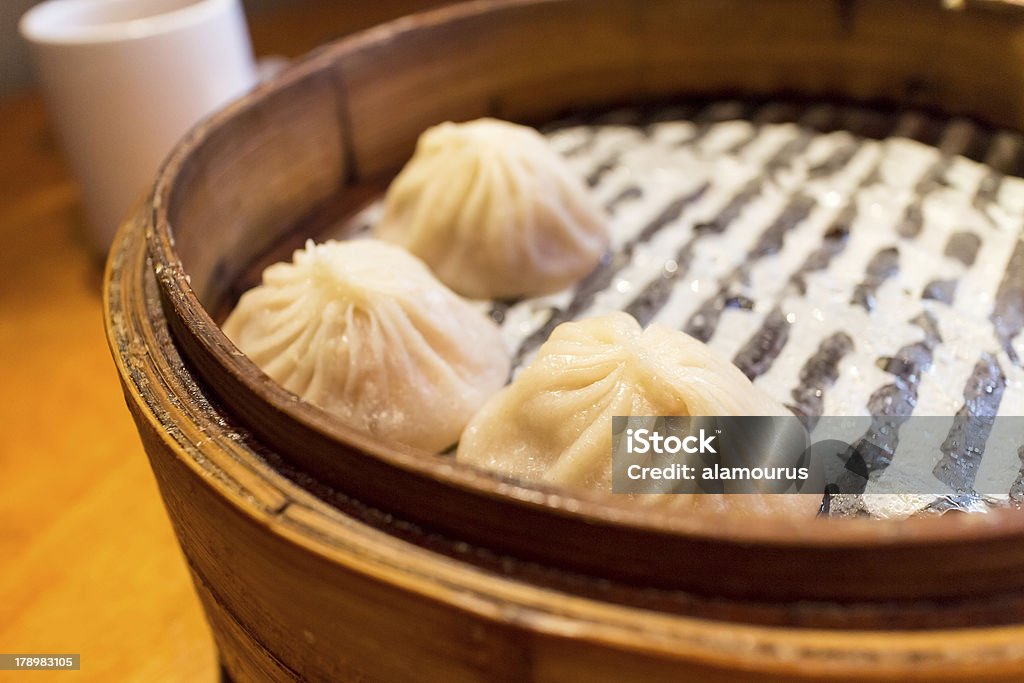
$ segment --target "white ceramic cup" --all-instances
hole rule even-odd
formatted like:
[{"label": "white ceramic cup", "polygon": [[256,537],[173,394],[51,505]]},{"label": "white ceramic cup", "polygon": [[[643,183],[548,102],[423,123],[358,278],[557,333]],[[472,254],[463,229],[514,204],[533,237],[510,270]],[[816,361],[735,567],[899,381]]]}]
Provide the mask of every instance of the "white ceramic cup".
[{"label": "white ceramic cup", "polygon": [[152,181],[158,167],[178,139],[200,119],[253,86],[258,78],[240,0],[49,0],[32,8],[21,18],[20,32],[30,45],[48,107],[79,185],[93,245],[103,252],[109,247],[119,222]]}]

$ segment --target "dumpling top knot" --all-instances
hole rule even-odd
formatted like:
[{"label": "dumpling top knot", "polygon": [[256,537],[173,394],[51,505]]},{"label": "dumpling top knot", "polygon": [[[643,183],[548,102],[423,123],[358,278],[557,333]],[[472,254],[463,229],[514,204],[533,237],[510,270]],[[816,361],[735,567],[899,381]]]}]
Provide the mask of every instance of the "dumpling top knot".
[{"label": "dumpling top knot", "polygon": [[[386,294],[380,286],[400,285],[411,280],[385,279],[375,278],[372,273],[364,272],[367,261],[338,258],[337,241],[319,245],[307,239],[304,250],[296,251],[294,255],[294,267],[300,272],[306,271],[304,279],[308,285],[307,296],[322,300],[323,305],[339,305],[366,308],[374,294]],[[372,261],[375,255],[380,256],[379,246],[367,241],[357,248]],[[268,270],[269,280],[274,281],[277,270]],[[287,279],[290,275],[283,275],[280,279]]]},{"label": "dumpling top knot", "polygon": [[429,129],[420,136],[417,145],[417,152],[458,151],[482,158],[492,154],[504,156],[513,153],[520,155],[536,153],[537,149],[548,149],[547,141],[535,129],[491,118],[483,118],[465,123],[444,122]]},{"label": "dumpling top knot", "polygon": [[376,234],[382,239],[399,244],[424,260],[445,284],[471,298],[506,299],[541,295],[561,290],[579,280],[596,266],[608,247],[607,215],[594,202],[583,183],[535,129],[494,119],[482,119],[465,123],[443,123],[422,133],[413,157],[390,186]]}]

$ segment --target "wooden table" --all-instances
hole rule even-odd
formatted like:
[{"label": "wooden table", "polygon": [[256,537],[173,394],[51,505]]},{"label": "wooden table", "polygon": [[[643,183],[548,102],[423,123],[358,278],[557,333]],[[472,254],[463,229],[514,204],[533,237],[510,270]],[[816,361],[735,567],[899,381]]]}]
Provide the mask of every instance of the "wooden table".
[{"label": "wooden table", "polygon": [[[76,674],[7,674],[22,679],[176,681],[217,680],[216,656],[209,633],[133,425],[123,401],[102,328],[100,291],[102,260],[86,248],[77,189],[62,160],[38,94],[28,93],[0,100],[0,359],[0,648],[0,653],[81,653],[83,670]],[[298,55],[327,40],[432,3],[392,0],[380,3],[283,3],[287,8],[253,18],[251,28],[257,54]]]}]

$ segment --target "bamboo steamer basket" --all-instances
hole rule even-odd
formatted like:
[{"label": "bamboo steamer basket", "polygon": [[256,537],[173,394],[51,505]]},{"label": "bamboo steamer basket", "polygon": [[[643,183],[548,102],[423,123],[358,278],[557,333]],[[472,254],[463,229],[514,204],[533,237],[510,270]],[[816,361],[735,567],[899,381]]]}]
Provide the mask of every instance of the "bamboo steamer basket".
[{"label": "bamboo steamer basket", "polygon": [[1024,8],[1011,2],[912,0],[651,0],[483,0],[402,19],[322,49],[193,130],[168,159],[148,200],[123,224],[109,258],[105,284],[105,326],[124,391],[215,637],[226,673],[238,680],[482,681],[819,679],[1020,679],[1024,674],[1024,515],[1014,511],[899,521],[837,520],[798,521],[701,512],[671,517],[606,496],[525,486],[356,434],[272,383],[227,341],[211,316],[235,299],[244,273],[350,214],[379,192],[411,153],[418,134],[436,122],[485,116],[537,123],[574,108],[699,96],[765,97],[780,92],[923,107],[1017,129],[1024,127]]}]

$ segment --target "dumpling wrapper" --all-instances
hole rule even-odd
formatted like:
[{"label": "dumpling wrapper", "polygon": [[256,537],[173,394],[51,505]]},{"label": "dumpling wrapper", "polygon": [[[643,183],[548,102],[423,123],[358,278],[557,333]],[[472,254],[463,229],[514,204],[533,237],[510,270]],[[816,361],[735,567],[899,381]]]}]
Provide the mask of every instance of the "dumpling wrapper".
[{"label": "dumpling wrapper", "polygon": [[608,220],[604,211],[597,205],[582,182],[535,129],[494,119],[482,119],[465,123],[444,123],[429,129],[421,135],[414,155],[389,187],[375,234],[381,239],[401,245],[425,261],[442,282],[464,296],[481,299],[503,299],[539,296],[564,289],[593,270],[609,247]]},{"label": "dumpling wrapper", "polygon": [[453,445],[473,413],[507,381],[510,361],[495,323],[438,281],[422,262],[398,247],[372,240],[308,242],[294,254],[293,261],[275,264],[264,270],[262,284],[245,293],[222,327],[227,336],[268,375],[302,399],[337,416],[347,424],[373,437],[435,452]]},{"label": "dumpling wrapper", "polygon": [[[726,358],[687,334],[654,323],[644,331],[633,317],[625,313],[612,314],[558,326],[535,358],[506,388],[491,398],[469,423],[459,443],[457,461],[523,480],[600,491],[612,491],[612,416],[792,416],[788,410],[757,387]],[[652,495],[633,496],[640,503],[678,504],[706,508],[738,508],[754,515],[786,510],[812,517],[820,506],[821,496],[798,494],[744,494]]]}]

